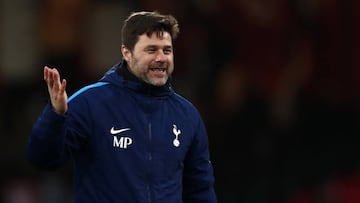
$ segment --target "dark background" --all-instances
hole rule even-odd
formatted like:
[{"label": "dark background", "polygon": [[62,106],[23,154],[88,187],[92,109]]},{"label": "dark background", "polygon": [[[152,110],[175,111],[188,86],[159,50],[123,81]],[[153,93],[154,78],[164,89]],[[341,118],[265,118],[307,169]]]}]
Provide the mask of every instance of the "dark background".
[{"label": "dark background", "polygon": [[120,60],[120,31],[123,19],[132,11],[155,10],[176,16],[180,24],[181,33],[175,44],[174,88],[198,107],[207,127],[216,180],[216,189],[220,203],[360,203],[360,113],[359,105],[360,87],[360,2],[355,0],[188,0],[179,1],[159,0],[130,0],[124,1],[106,0],[0,0],[0,164],[0,201],[6,203],[70,203],[72,196],[72,178],[71,163],[56,171],[44,172],[31,167],[26,159],[26,143],[32,126],[48,100],[47,89],[42,77],[44,64],[58,68],[68,83],[69,96],[80,87],[98,80],[109,67]]}]

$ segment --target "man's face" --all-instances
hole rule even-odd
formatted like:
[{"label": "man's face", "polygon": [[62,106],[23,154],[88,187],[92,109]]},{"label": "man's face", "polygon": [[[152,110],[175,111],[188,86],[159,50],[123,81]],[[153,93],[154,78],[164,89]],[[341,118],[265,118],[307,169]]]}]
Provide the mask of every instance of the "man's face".
[{"label": "man's face", "polygon": [[123,55],[128,64],[129,69],[135,76],[149,84],[156,86],[161,86],[165,84],[174,69],[173,54],[172,40],[170,35],[168,32],[164,32],[162,37],[158,37],[154,32],[149,38],[146,34],[140,35],[137,43],[135,44],[133,52],[131,52],[125,47],[122,48]]}]

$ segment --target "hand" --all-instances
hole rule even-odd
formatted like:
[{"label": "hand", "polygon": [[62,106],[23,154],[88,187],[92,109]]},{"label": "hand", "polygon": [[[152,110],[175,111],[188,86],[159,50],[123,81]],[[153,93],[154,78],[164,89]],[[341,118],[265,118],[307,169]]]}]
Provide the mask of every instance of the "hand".
[{"label": "hand", "polygon": [[44,80],[46,81],[51,102],[54,111],[59,114],[64,115],[68,109],[67,100],[67,94],[65,90],[66,88],[66,81],[64,78],[60,83],[60,75],[57,69],[55,68],[50,68],[46,66],[44,68]]}]

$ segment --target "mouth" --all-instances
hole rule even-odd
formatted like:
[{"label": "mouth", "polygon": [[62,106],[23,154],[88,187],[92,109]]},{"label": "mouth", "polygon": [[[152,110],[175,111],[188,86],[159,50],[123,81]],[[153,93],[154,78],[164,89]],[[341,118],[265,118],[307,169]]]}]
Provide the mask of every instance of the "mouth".
[{"label": "mouth", "polygon": [[148,69],[148,73],[147,78],[150,84],[156,85],[164,85],[168,77],[168,68],[167,64],[152,64]]},{"label": "mouth", "polygon": [[149,71],[154,73],[163,74],[167,71],[167,64],[165,63],[161,64],[154,64],[149,67]]},{"label": "mouth", "polygon": [[163,73],[166,72],[166,68],[150,68],[149,70],[153,72]]}]

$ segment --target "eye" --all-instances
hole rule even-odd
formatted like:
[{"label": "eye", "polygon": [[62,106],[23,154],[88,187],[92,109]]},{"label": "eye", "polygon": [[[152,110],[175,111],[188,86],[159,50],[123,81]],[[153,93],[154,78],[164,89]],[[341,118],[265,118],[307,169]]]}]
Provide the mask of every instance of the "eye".
[{"label": "eye", "polygon": [[164,54],[171,54],[172,53],[172,49],[165,49],[163,50]]},{"label": "eye", "polygon": [[156,52],[156,49],[154,48],[149,48],[145,50],[149,53],[153,53]]}]

